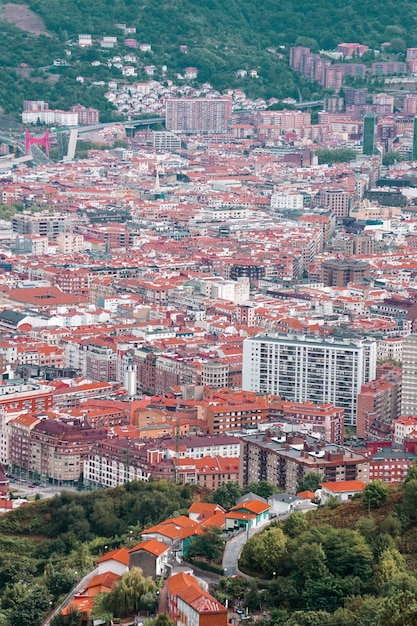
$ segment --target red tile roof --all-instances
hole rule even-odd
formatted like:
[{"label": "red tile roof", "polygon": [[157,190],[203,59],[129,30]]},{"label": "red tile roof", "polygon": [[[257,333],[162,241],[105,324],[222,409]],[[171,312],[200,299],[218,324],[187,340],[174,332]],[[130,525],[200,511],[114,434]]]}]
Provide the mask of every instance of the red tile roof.
[{"label": "red tile roof", "polygon": [[144,550],[155,556],[159,556],[165,552],[169,551],[169,546],[155,539],[150,540],[142,542],[138,544],[128,552],[130,553],[134,553],[139,551]]}]

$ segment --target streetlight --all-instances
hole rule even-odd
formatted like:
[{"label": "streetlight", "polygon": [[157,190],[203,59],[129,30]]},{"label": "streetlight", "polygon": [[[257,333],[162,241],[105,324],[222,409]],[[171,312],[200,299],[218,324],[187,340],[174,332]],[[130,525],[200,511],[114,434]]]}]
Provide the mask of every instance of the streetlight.
[{"label": "streetlight", "polygon": [[273,571],[273,578],[274,580],[276,576],[276,572],[274,571]]},{"label": "streetlight", "polygon": [[225,567],[224,570],[224,577],[227,577],[227,567]]}]

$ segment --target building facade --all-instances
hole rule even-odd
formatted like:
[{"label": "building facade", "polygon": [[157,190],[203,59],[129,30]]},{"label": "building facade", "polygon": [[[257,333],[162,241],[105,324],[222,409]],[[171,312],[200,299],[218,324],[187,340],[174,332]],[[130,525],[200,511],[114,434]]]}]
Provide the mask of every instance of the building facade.
[{"label": "building facade", "polygon": [[357,400],[361,385],[374,379],[376,375],[376,342],[371,341],[333,338],[309,337],[301,335],[270,334],[247,339],[243,343],[243,370],[242,385],[244,390],[280,395],[284,401],[304,402],[311,401],[317,404],[331,403],[345,411],[345,425],[356,427],[357,415]]},{"label": "building facade", "polygon": [[176,99],[168,98],[166,102],[166,129],[175,133],[226,133],[228,129],[228,121],[232,111],[232,105],[230,97],[223,97],[221,98],[182,98]]},{"label": "building facade", "polygon": [[417,334],[413,333],[404,338],[403,345],[403,358],[402,381],[401,413],[402,415],[413,416],[417,415]]},{"label": "building facade", "polygon": [[365,455],[352,452],[348,449],[319,441],[315,438],[295,433],[284,437],[281,431],[271,431],[267,435],[253,435],[242,438],[241,443],[241,465],[239,481],[241,486],[245,486],[252,482],[265,480],[289,493],[296,493],[299,481],[309,473],[315,473],[323,478],[324,482],[332,482],[344,480],[361,480],[365,483],[369,483],[369,460]]}]

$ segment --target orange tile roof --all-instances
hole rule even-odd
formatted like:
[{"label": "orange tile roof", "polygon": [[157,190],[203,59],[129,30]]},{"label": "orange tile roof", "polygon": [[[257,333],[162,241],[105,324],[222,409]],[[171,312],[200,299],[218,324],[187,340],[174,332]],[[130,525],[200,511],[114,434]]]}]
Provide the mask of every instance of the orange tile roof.
[{"label": "orange tile roof", "polygon": [[249,501],[241,503],[233,507],[232,507],[231,511],[237,511],[243,509],[248,511],[252,513],[259,514],[271,508],[267,503],[262,502],[259,500],[249,500]]},{"label": "orange tile roof", "polygon": [[66,616],[70,613],[71,609],[74,609],[82,614],[89,613],[92,609],[94,605],[94,598],[87,596],[75,596],[72,602],[68,605],[62,610],[62,615]]},{"label": "orange tile roof", "polygon": [[119,562],[125,565],[129,565],[129,552],[127,548],[120,548],[111,551],[107,553],[103,556],[97,560],[97,563],[102,563],[110,560],[114,560]]},{"label": "orange tile roof", "polygon": [[202,589],[193,585],[188,587],[181,589],[177,594],[182,600],[194,608],[199,613],[227,613],[227,609],[213,597]]},{"label": "orange tile roof", "polygon": [[363,491],[367,485],[363,481],[357,480],[353,480],[351,481],[341,481],[321,483],[321,487],[326,489],[335,493],[339,493],[355,491]]},{"label": "orange tile roof", "polygon": [[236,519],[247,520],[251,520],[256,518],[256,514],[247,512],[247,513],[236,511],[232,509],[229,513],[225,514],[225,519]]},{"label": "orange tile roof", "polygon": [[185,588],[193,586],[199,588],[197,580],[193,575],[182,572],[179,573],[169,577],[167,581],[167,585],[170,595],[178,595],[179,592]]},{"label": "orange tile roof", "polygon": [[155,539],[150,539],[152,540],[142,542],[138,544],[128,552],[132,553],[144,550],[156,556],[159,556],[165,552],[169,550],[169,546]]},{"label": "orange tile roof", "polygon": [[304,499],[309,499],[311,500],[315,498],[315,493],[311,491],[307,490],[299,493],[297,493],[297,497]]},{"label": "orange tile roof", "polygon": [[195,513],[199,515],[199,517],[204,517],[213,516],[218,511],[224,511],[224,509],[217,504],[206,503],[202,502],[194,502],[187,511],[190,513]]},{"label": "orange tile roof", "polygon": [[122,576],[116,574],[112,572],[105,572],[107,573],[100,574],[93,577],[86,587],[86,591],[87,590],[93,587],[100,586],[107,587],[111,590],[114,585]]}]

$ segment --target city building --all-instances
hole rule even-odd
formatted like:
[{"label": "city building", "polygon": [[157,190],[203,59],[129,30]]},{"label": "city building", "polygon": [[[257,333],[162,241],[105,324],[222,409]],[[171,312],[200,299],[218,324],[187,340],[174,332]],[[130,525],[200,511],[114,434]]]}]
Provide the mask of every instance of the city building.
[{"label": "city building", "polygon": [[321,274],[324,285],[329,286],[345,287],[351,282],[356,283],[361,282],[369,273],[369,265],[366,261],[334,259],[324,260],[321,266]]},{"label": "city building", "polygon": [[412,160],[415,161],[417,160],[417,118],[415,115],[413,122],[413,133],[412,154]]},{"label": "city building", "polygon": [[99,110],[91,107],[85,107],[80,104],[70,107],[70,112],[77,114],[77,119],[78,125],[86,125],[95,124],[99,123]]},{"label": "city building", "polygon": [[363,123],[363,154],[371,156],[375,153],[375,144],[377,121],[377,116],[373,113],[367,113],[364,118]]},{"label": "city building", "polygon": [[402,379],[401,414],[401,415],[412,416],[417,416],[417,334],[412,333],[405,337],[403,343]]},{"label": "city building", "polygon": [[315,438],[295,433],[284,437],[282,432],[272,430],[264,435],[252,435],[243,437],[241,441],[241,468],[239,481],[242,487],[252,482],[265,480],[291,494],[297,493],[299,481],[308,474],[313,473],[323,477],[324,482],[331,482],[349,480],[359,480],[369,483],[369,460],[365,455],[357,453],[345,448],[319,441]]},{"label": "city building", "polygon": [[293,422],[298,426],[299,430],[306,426],[311,427],[311,431],[325,441],[339,445],[343,445],[344,441],[344,413],[343,409],[336,407],[332,404],[324,404],[320,405],[309,402],[301,403],[282,401],[282,414],[284,419]]},{"label": "city building", "polygon": [[391,439],[391,431],[393,422],[399,417],[401,409],[401,376],[394,377],[390,380],[383,377],[369,382],[363,385],[358,396],[358,409],[356,434],[358,438],[366,438],[386,441]]},{"label": "city building", "polygon": [[43,211],[34,213],[28,211],[15,214],[12,218],[12,228],[13,232],[22,235],[29,234],[43,236],[56,240],[59,233],[69,230],[74,218],[66,213]]},{"label": "city building", "polygon": [[302,335],[271,334],[246,339],[243,344],[243,368],[242,385],[244,390],[279,395],[286,401],[306,402],[311,401],[317,404],[331,403],[344,410],[345,425],[356,426],[357,418],[357,400],[361,385],[374,379],[376,374],[376,342],[358,339],[325,338]]},{"label": "city building", "polygon": [[107,438],[107,430],[95,428],[85,425],[68,424],[50,419],[43,419],[31,429],[29,443],[30,453],[28,470],[59,485],[74,485],[80,478],[83,472],[84,461],[87,457],[91,449],[96,442]]},{"label": "city building", "polygon": [[166,129],[175,133],[207,133],[209,134],[226,133],[228,129],[228,122],[232,111],[231,107],[232,103],[230,97],[223,97],[219,98],[168,98],[166,101]]}]

